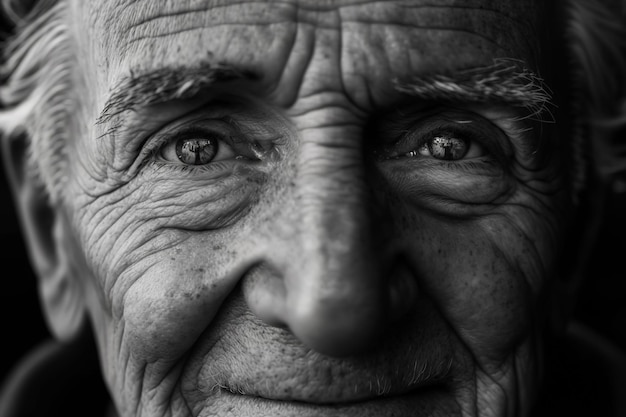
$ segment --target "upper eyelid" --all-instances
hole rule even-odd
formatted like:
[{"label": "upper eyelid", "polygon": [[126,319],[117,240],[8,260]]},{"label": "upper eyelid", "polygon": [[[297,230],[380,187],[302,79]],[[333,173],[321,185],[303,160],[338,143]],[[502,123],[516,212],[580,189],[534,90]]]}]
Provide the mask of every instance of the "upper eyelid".
[{"label": "upper eyelid", "polygon": [[[485,107],[484,109],[480,108],[474,109],[455,109],[449,114],[454,114],[458,116],[456,123],[462,125],[466,122],[474,122],[479,123],[484,122],[486,126],[497,130],[510,140],[512,140],[516,133],[523,129],[527,128],[528,126],[518,112],[508,108],[494,108]],[[462,120],[465,118],[471,120]]]},{"label": "upper eyelid", "polygon": [[148,153],[153,153],[169,143],[175,141],[181,136],[197,132],[198,135],[214,133],[220,135],[229,142],[235,143],[245,142],[244,139],[237,139],[244,134],[238,130],[234,124],[225,122],[226,117],[218,117],[193,115],[171,122],[150,137],[146,142],[145,146],[147,149]]},{"label": "upper eyelid", "polygon": [[466,139],[472,142],[477,142],[492,152],[497,152],[497,147],[492,140],[484,137],[485,132],[478,128],[470,125],[472,124],[458,123],[451,124],[444,122],[440,123],[433,123],[434,125],[429,127],[426,133],[419,133],[412,129],[397,139],[391,146],[405,146],[409,145],[415,148],[422,146],[437,135],[446,133],[455,136],[460,136],[461,139]]},{"label": "upper eyelid", "polygon": [[284,136],[278,133],[279,129],[274,122],[273,118],[269,117],[267,113],[236,103],[220,102],[210,103],[179,119],[168,123],[161,132],[179,129],[184,130],[188,125],[195,124],[200,126],[217,123],[217,125],[207,126],[208,130],[214,127],[223,127],[231,132],[235,136],[244,138],[251,142],[255,140],[261,141],[274,140],[279,136]]},{"label": "upper eyelid", "polygon": [[173,127],[171,123],[166,126],[146,139],[141,153],[152,153],[156,151],[169,143],[177,140],[179,135],[189,133],[196,131],[200,134],[203,132],[196,126],[192,128],[188,126],[186,128],[185,123],[179,123],[176,121]]},{"label": "upper eyelid", "polygon": [[[383,125],[389,131],[403,137],[413,134],[421,127],[425,127],[434,130],[454,129],[465,130],[469,132],[477,131],[482,127],[491,128],[500,130],[500,128],[491,121],[483,117],[482,115],[469,112],[465,112],[461,114],[457,111],[442,110],[418,114],[415,118],[408,116],[405,120],[399,121],[392,121],[391,123]],[[486,124],[478,126],[482,121]]]}]

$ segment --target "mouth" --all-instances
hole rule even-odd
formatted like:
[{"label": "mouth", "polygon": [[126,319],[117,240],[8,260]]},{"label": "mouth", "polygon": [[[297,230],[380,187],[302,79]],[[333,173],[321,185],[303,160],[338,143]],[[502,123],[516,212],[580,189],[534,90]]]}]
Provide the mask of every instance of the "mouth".
[{"label": "mouth", "polygon": [[314,356],[317,360],[302,361],[306,366],[287,367],[278,362],[271,363],[272,366],[257,367],[254,372],[234,374],[231,369],[231,373],[212,374],[212,381],[204,381],[205,391],[212,386],[213,393],[257,399],[263,401],[282,403],[293,403],[335,407],[346,406],[368,402],[382,402],[421,396],[426,393],[450,390],[453,365],[452,358],[438,358],[438,360],[408,360],[388,366],[383,362],[360,358],[345,359],[341,360]]},{"label": "mouth", "polygon": [[229,404],[228,411],[235,415],[242,417],[251,416],[269,416],[336,417],[340,416],[345,417],[400,417],[453,416],[460,415],[459,409],[451,393],[447,391],[443,385],[436,384],[422,387],[413,387],[405,392],[390,393],[360,398],[344,398],[339,401],[325,401],[319,398],[305,401],[281,396],[285,398],[269,398],[262,396],[234,392],[230,389],[222,389],[220,398]]},{"label": "mouth", "polygon": [[370,401],[386,400],[390,398],[399,398],[420,393],[442,390],[446,387],[440,380],[421,381],[405,387],[399,386],[394,387],[386,380],[379,379],[375,381],[353,385],[351,389],[335,392],[331,390],[325,391],[301,389],[293,390],[286,388],[279,390],[267,389],[255,391],[236,386],[228,386],[222,385],[216,388],[226,395],[235,395],[261,399],[266,401],[283,402],[293,402],[323,406],[345,406]]}]

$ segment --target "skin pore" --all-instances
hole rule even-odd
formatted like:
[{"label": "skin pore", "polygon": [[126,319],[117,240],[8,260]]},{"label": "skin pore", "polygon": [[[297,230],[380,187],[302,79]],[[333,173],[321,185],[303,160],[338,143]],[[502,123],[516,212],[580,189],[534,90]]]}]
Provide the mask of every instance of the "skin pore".
[{"label": "skin pore", "polygon": [[[185,1],[74,1],[67,11],[77,50],[77,83],[82,106],[76,134],[68,150],[70,173],[60,208],[61,236],[72,262],[87,316],[94,327],[105,379],[121,416],[492,416],[527,415],[541,377],[540,330],[545,326],[544,293],[551,287],[567,206],[560,166],[550,152],[556,141],[551,128],[536,121],[547,100],[546,92],[517,73],[539,74],[539,2],[531,1],[398,1],[295,1],[267,2]],[[510,89],[495,94],[476,81],[490,77]]]}]

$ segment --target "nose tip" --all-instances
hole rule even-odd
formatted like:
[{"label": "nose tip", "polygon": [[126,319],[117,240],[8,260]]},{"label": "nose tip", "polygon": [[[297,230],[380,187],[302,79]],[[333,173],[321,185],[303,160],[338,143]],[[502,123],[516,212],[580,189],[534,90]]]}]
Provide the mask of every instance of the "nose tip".
[{"label": "nose tip", "polygon": [[389,325],[403,317],[413,306],[418,295],[416,279],[401,258],[397,258],[389,270],[381,269],[376,261],[362,261],[362,267],[352,268],[345,272],[353,275],[336,277],[336,280],[348,284],[337,288],[327,289],[302,287],[299,292],[294,292],[293,297],[286,299],[293,304],[287,308],[286,323],[294,335],[307,345],[318,352],[333,356],[343,356],[361,353],[373,349],[381,343]]},{"label": "nose tip", "polygon": [[[330,356],[340,357],[362,353],[373,349],[380,344],[390,323],[402,317],[412,307],[417,296],[417,284],[407,265],[399,261],[386,273],[372,267],[371,262],[365,262],[367,268],[358,268],[345,271],[343,277],[311,276],[312,271],[299,270],[298,286],[280,274],[277,268],[270,267],[266,264],[255,267],[248,275],[243,285],[244,293],[251,310],[269,325],[287,328],[301,343],[315,351]],[[335,281],[345,285],[320,286],[320,282],[326,283]]]},{"label": "nose tip", "polygon": [[297,295],[286,301],[291,304],[286,310],[290,313],[285,316],[286,324],[294,335],[306,345],[317,352],[332,356],[343,356],[360,353],[372,348],[377,344],[383,333],[383,325],[387,316],[386,303],[381,292],[368,289],[355,290],[351,292],[342,294],[328,294],[324,296],[312,296],[306,293]]}]

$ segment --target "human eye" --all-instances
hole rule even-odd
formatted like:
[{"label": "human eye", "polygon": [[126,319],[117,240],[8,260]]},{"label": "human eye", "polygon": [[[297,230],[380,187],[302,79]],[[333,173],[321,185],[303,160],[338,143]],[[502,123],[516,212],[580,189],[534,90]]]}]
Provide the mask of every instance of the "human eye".
[{"label": "human eye", "polygon": [[195,166],[200,166],[224,160],[244,157],[233,148],[233,136],[228,135],[208,129],[194,127],[189,128],[177,133],[174,137],[165,142],[158,150],[156,156],[159,161],[178,165]]},{"label": "human eye", "polygon": [[209,117],[199,116],[176,123],[158,134],[151,146],[154,160],[156,164],[187,168],[207,168],[234,161],[242,163],[260,161],[267,158],[270,153],[274,148],[276,134],[258,124],[248,120],[238,121],[229,116]]},{"label": "human eye", "polygon": [[462,109],[439,109],[425,110],[419,109],[391,114],[373,128],[374,159],[378,168],[389,184],[399,195],[403,195],[419,204],[427,204],[434,210],[451,213],[462,213],[470,208],[474,210],[479,204],[491,204],[511,192],[513,186],[512,161],[513,149],[511,137],[496,123],[480,114]]},{"label": "human eye", "polygon": [[[417,121],[405,124],[399,127],[391,125],[382,133],[384,145],[378,155],[384,159],[401,159],[405,158],[418,160],[422,163],[455,162],[461,163],[466,161],[483,162],[499,157],[503,153],[506,142],[502,140],[503,133],[497,128],[476,115],[464,114],[457,112],[443,112],[420,116]],[[454,166],[447,164],[448,169]]]},{"label": "human eye", "polygon": [[445,130],[431,132],[427,137],[418,138],[421,144],[417,148],[400,155],[406,157],[430,157],[438,160],[455,161],[480,157],[485,155],[485,151],[480,142],[472,139],[469,135],[464,132],[451,129],[443,129]]}]

